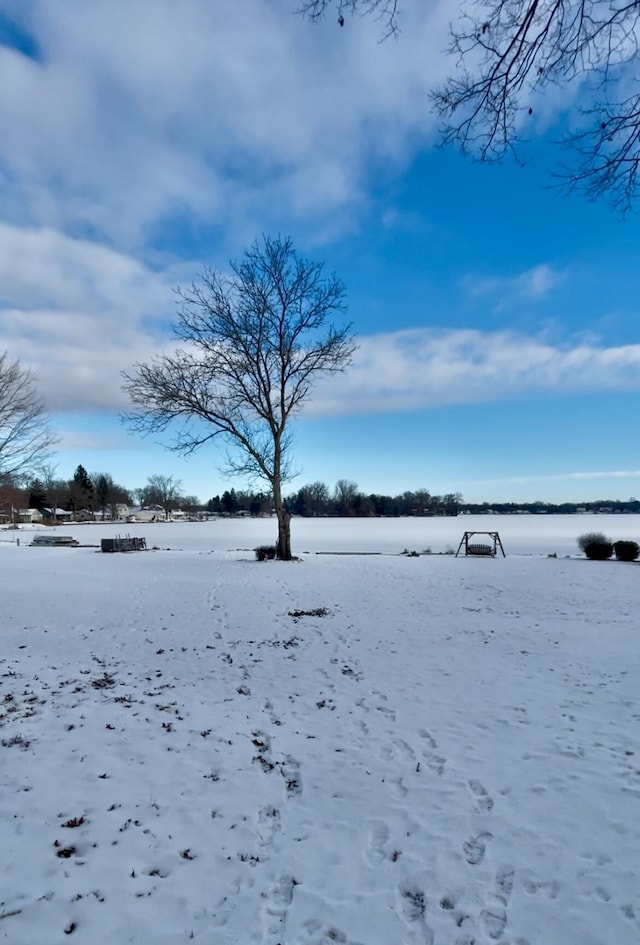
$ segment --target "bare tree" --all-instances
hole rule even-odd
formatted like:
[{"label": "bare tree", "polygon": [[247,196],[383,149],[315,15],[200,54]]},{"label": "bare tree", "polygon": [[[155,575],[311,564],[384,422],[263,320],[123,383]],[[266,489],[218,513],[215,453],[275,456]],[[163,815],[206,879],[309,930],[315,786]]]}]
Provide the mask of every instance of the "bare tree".
[{"label": "bare tree", "polygon": [[182,424],[171,448],[186,455],[219,436],[228,445],[227,466],[231,472],[267,481],[271,491],[278,523],[277,556],[282,559],[291,560],[290,517],[283,498],[282,485],[292,474],[289,455],[292,442],[289,422],[303,406],[318,375],[342,371],[350,361],[355,346],[349,325],[338,328],[327,322],[333,314],[343,314],[345,287],[335,276],[323,277],[323,265],[300,258],[289,238],[261,238],[224,275],[208,268],[188,290],[178,289],[180,312],[172,330],[184,346],[170,355],[161,355],[148,364],[135,364],[135,373],[124,374],[126,391],[135,409],[124,417],[133,431],[145,434],[164,432],[175,420]]},{"label": "bare tree", "polygon": [[358,484],[354,481],[342,478],[337,481],[334,488],[334,498],[337,510],[340,515],[346,515],[353,514],[355,500],[359,492]]},{"label": "bare tree", "polygon": [[146,485],[137,491],[141,505],[149,505],[154,504],[161,505],[167,513],[171,512],[174,506],[182,503],[182,481],[173,477],[172,475],[155,474],[148,477]]},{"label": "bare tree", "polygon": [[[431,96],[437,113],[444,119],[443,138],[483,161],[500,160],[509,152],[518,157],[519,146],[529,127],[540,96],[551,88],[582,85],[585,93],[576,95],[577,104],[570,119],[573,130],[562,140],[574,156],[555,175],[566,189],[584,192],[590,199],[605,198],[623,212],[632,209],[637,193],[640,164],[640,95],[634,70],[638,60],[640,33],[640,0],[487,0],[478,4],[466,0],[457,26],[452,27],[451,54],[456,62],[450,78]],[[343,21],[343,12],[374,14],[382,19],[385,36],[398,30],[398,6],[393,0],[304,0],[299,10],[312,19],[319,19],[332,7]]]},{"label": "bare tree", "polygon": [[330,497],[329,490],[326,484],[320,481],[315,481],[304,486],[299,489],[297,494],[292,499],[300,510],[302,515],[318,516],[326,513]]},{"label": "bare tree", "polygon": [[53,518],[56,518],[56,512],[58,508],[62,508],[69,500],[70,493],[69,482],[61,479],[57,475],[57,466],[51,463],[45,463],[38,471],[38,477],[42,483],[46,494],[47,502],[51,509]]},{"label": "bare tree", "polygon": [[0,473],[0,521],[6,521],[15,522],[15,510],[26,506],[28,493],[16,478]]},{"label": "bare tree", "polygon": [[19,361],[11,361],[6,351],[0,355],[0,474],[14,476],[24,474],[41,465],[48,457],[57,439],[50,428],[46,409],[36,390],[35,379],[31,371],[22,367]]}]

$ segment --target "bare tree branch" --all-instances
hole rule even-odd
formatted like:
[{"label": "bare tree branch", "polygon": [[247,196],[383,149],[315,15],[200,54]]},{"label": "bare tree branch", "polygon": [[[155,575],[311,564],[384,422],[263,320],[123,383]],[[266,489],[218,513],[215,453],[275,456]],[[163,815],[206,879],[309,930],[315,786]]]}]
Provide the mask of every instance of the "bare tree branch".
[{"label": "bare tree branch", "polygon": [[640,93],[617,104],[604,103],[584,113],[591,121],[591,127],[566,138],[564,143],[577,154],[577,162],[570,167],[563,167],[557,175],[565,189],[581,191],[592,199],[608,198],[615,208],[624,214],[633,209],[635,196],[638,190],[640,166]]},{"label": "bare tree branch", "polygon": [[162,354],[149,363],[137,364],[133,373],[124,373],[124,388],[134,409],[123,417],[132,431],[142,434],[163,433],[179,424],[171,448],[186,455],[220,436],[229,449],[228,470],[267,481],[271,489],[279,522],[279,557],[291,557],[287,515],[280,487],[292,475],[289,457],[292,441],[288,424],[308,398],[317,375],[343,371],[350,361],[355,347],[350,324],[337,328],[327,320],[344,312],[344,285],[334,276],[324,276],[322,265],[304,260],[295,252],[290,239],[262,237],[239,261],[232,262],[227,276],[208,269],[188,289],[178,289],[179,313],[172,330],[183,345],[172,354]]},{"label": "bare tree branch", "polygon": [[[640,118],[637,67],[640,38],[640,0],[485,0],[477,3],[465,0],[458,23],[452,27],[450,53],[456,64],[448,80],[431,94],[433,107],[443,120],[442,140],[483,161],[502,160],[508,153],[519,159],[520,147],[531,125],[531,119],[540,97],[552,86],[561,87],[582,83],[581,96],[592,104],[575,107],[571,122],[577,130],[565,137],[562,143],[573,152],[573,160],[560,167],[557,176],[566,190],[578,190],[593,199],[606,198],[623,213],[633,208],[638,192]],[[397,32],[400,10],[393,0],[304,0],[298,11],[315,21],[334,8],[342,19],[344,12],[375,15],[385,22],[385,35]]]},{"label": "bare tree branch", "polygon": [[18,476],[32,471],[47,460],[57,439],[50,428],[46,408],[36,392],[35,379],[30,370],[22,367],[19,361],[10,361],[7,351],[0,355],[0,475]]},{"label": "bare tree branch", "polygon": [[303,0],[296,12],[300,13],[315,22],[322,20],[330,9],[335,9],[338,24],[344,27],[345,15],[372,15],[382,23],[383,31],[382,40],[398,33],[399,6],[399,0]]},{"label": "bare tree branch", "polygon": [[602,98],[580,114],[593,128],[568,135],[563,143],[575,151],[576,161],[561,168],[558,175],[567,189],[580,191],[592,198],[606,197],[623,212],[631,208],[636,191],[639,158],[637,94],[617,102],[618,85],[637,59],[640,21],[640,0],[608,3],[603,0],[492,0],[473,15],[466,15],[461,29],[453,29],[451,51],[460,70],[432,95],[435,108],[445,121],[442,140],[454,143],[483,161],[500,160],[508,152],[515,153],[527,129],[527,119],[533,114],[537,98],[551,85],[562,85],[585,80],[592,96],[600,94]]}]

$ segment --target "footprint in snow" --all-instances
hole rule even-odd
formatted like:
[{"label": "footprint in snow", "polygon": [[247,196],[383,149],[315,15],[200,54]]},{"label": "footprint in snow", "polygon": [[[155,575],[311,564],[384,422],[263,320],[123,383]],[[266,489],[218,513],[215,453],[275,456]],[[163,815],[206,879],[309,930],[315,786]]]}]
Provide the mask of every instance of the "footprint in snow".
[{"label": "footprint in snow", "polygon": [[393,744],[399,757],[406,762],[415,762],[415,753],[409,744],[402,739],[394,739]]},{"label": "footprint in snow", "polygon": [[409,927],[409,932],[404,941],[404,945],[433,945],[434,939],[433,930],[426,923],[425,916],[427,904],[424,891],[417,887],[411,886],[404,886],[399,888],[397,892],[398,912],[401,917]]},{"label": "footprint in snow", "polygon": [[500,938],[507,924],[507,920],[506,911],[497,904],[483,910],[481,914],[481,918],[486,932],[490,939],[496,940]]},{"label": "footprint in snow", "polygon": [[501,894],[508,900],[511,894],[513,887],[515,872],[513,868],[507,866],[499,869],[496,874],[496,885],[497,891]]},{"label": "footprint in snow", "polygon": [[424,729],[420,729],[417,734],[423,739],[427,746],[427,750],[422,751],[422,756],[428,768],[440,777],[444,774],[446,759],[437,753],[438,744],[430,732]]},{"label": "footprint in snow", "polygon": [[284,939],[285,927],[289,908],[291,904],[296,883],[292,876],[283,874],[274,884],[266,896],[263,911],[263,920],[265,935],[262,945],[279,945]]},{"label": "footprint in snow", "polygon": [[628,920],[635,923],[640,930],[640,916],[637,915],[634,909],[633,905],[628,903],[621,906],[621,912],[624,917]]},{"label": "footprint in snow", "polygon": [[287,756],[281,766],[281,772],[285,782],[287,793],[289,796],[300,795],[302,792],[302,782],[300,772],[300,764],[291,756]]},{"label": "footprint in snow", "polygon": [[270,915],[283,916],[287,911],[292,901],[294,888],[296,884],[295,880],[290,875],[284,874],[274,883],[266,899],[265,909]]},{"label": "footprint in snow", "polygon": [[391,794],[398,800],[401,800],[405,798],[408,792],[407,788],[403,782],[402,778],[399,777],[395,778],[391,778],[387,779],[390,789]]},{"label": "footprint in snow", "polygon": [[468,787],[473,797],[476,809],[480,812],[488,812],[492,810],[494,805],[494,801],[482,783],[476,780],[469,780]]},{"label": "footprint in snow", "polygon": [[387,706],[375,705],[375,710],[381,713],[388,721],[392,722],[396,722],[396,715],[395,711],[386,707]]},{"label": "footprint in snow", "polygon": [[494,892],[488,896],[486,906],[481,913],[481,919],[488,937],[494,940],[500,939],[507,925],[507,907],[513,887],[514,877],[514,870],[510,867],[501,867],[496,875]]},{"label": "footprint in snow", "polygon": [[267,853],[271,846],[275,835],[280,828],[280,811],[269,804],[260,808],[258,815],[258,835],[263,854]]},{"label": "footprint in snow", "polygon": [[365,857],[369,863],[373,866],[377,865],[388,857],[385,847],[389,839],[389,828],[383,823],[376,823],[371,829],[367,846],[365,850]]},{"label": "footprint in snow", "polygon": [[555,900],[558,896],[560,888],[559,884],[555,879],[547,881],[536,881],[529,879],[525,879],[523,883],[523,887],[526,892],[531,895],[542,893],[552,900]]},{"label": "footprint in snow", "polygon": [[424,729],[420,729],[418,732],[419,736],[425,740],[430,749],[434,750],[438,748],[437,743],[433,736],[428,731]]},{"label": "footprint in snow", "polygon": [[479,864],[485,856],[487,843],[491,840],[493,835],[487,832],[483,832],[474,837],[471,837],[463,843],[463,852],[467,863],[474,866]]}]

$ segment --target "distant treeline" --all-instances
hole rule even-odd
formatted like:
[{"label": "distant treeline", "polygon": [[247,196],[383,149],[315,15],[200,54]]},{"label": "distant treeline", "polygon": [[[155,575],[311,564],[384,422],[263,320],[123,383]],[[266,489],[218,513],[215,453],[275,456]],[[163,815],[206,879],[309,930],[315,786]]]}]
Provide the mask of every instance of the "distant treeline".
[{"label": "distant treeline", "polygon": [[[466,503],[458,492],[434,496],[426,489],[404,492],[395,496],[361,493],[356,483],[341,479],[332,490],[322,482],[307,484],[288,496],[287,505],[292,515],[307,517],[353,517],[454,516],[461,514],[519,514],[640,513],[640,500],[603,500],[575,503],[547,503],[539,501],[518,503]],[[248,514],[253,515],[269,514],[271,497],[263,493],[244,492],[231,489],[209,500],[206,507],[210,513],[226,515]]]},{"label": "distant treeline", "polygon": [[[159,504],[168,513],[179,508],[195,517],[208,513],[216,515],[268,515],[272,513],[272,498],[267,492],[229,489],[203,503],[196,496],[183,494],[180,480],[160,474],[149,476],[144,486],[130,490],[116,483],[109,473],[89,473],[79,464],[71,480],[59,480],[52,469],[45,469],[40,477],[23,482],[0,475],[0,519],[10,520],[13,510],[32,508],[41,510],[62,509],[90,518],[98,516],[104,518],[109,511],[115,519],[119,506]],[[332,489],[320,480],[304,485],[287,497],[287,507],[292,515],[306,517],[356,517],[455,516],[459,514],[519,514],[640,513],[640,499],[553,503],[539,501],[521,502],[468,503],[460,493],[432,494],[425,488],[394,495],[362,492],[354,481],[340,478]]]},{"label": "distant treeline", "polygon": [[495,503],[461,503],[458,510],[462,513],[477,514],[516,514],[520,513],[541,514],[583,514],[587,513],[596,514],[640,514],[640,500],[631,498],[627,500],[599,500],[588,502],[575,502],[551,503],[539,501],[514,503],[515,502]]},{"label": "distant treeline", "polygon": [[[431,495],[426,488],[412,492],[408,491],[396,496],[377,494],[366,494],[360,491],[356,483],[349,480],[339,480],[332,490],[323,482],[314,482],[303,486],[288,496],[286,500],[291,515],[306,517],[365,517],[384,516],[395,517],[413,515],[427,516],[442,515],[457,515],[461,498],[460,494]],[[259,515],[269,513],[271,504],[268,494],[239,491],[231,489],[209,500],[206,507],[209,512],[226,515],[243,514]]]}]

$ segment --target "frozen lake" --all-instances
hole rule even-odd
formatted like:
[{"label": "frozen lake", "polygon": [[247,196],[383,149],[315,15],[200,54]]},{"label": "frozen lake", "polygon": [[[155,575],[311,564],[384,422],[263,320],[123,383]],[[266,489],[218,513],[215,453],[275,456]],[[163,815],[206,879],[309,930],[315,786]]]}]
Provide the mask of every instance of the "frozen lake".
[{"label": "frozen lake", "polygon": [[[298,554],[309,552],[372,552],[399,554],[405,549],[420,551],[430,549],[433,554],[456,551],[465,531],[498,531],[507,555],[576,555],[580,554],[576,541],[579,535],[594,531],[602,532],[612,541],[624,539],[640,540],[640,515],[531,515],[477,516],[465,515],[453,518],[403,518],[391,519],[293,518],[291,525],[293,551]],[[248,519],[220,519],[205,523],[116,523],[60,526],[58,532],[73,534],[84,543],[99,543],[99,538],[122,534],[146,536],[148,545],[203,551],[225,551],[254,548],[258,544],[273,543],[276,536],[275,519]],[[2,540],[11,540],[12,532],[1,532]]]}]

